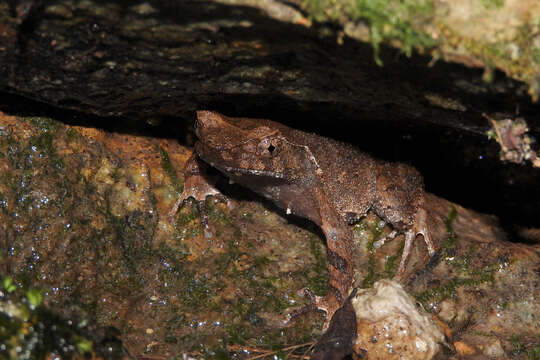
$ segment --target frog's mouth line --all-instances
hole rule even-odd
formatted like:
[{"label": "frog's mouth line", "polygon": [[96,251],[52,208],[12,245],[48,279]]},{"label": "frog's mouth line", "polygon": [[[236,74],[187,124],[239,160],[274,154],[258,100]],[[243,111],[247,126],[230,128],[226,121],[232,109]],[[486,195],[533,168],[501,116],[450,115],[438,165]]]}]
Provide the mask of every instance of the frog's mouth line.
[{"label": "frog's mouth line", "polygon": [[213,167],[227,174],[232,174],[239,173],[245,175],[263,176],[268,177],[275,179],[286,179],[286,174],[270,171],[260,170],[246,169],[228,166],[219,165],[211,162],[209,164]]},{"label": "frog's mouth line", "polygon": [[262,137],[254,137],[248,138],[240,142],[232,144],[224,144],[214,145],[207,141],[202,140],[200,136],[199,137],[199,142],[203,143],[206,147],[220,151],[231,150],[242,146],[252,141],[256,141],[259,142],[267,138],[274,136],[277,132],[278,131],[275,131]]},{"label": "frog's mouth line", "polygon": [[[204,156],[198,151],[200,157],[213,167],[227,174],[233,174],[237,173],[245,175],[263,176],[275,179],[285,179],[292,180],[293,178],[283,173],[271,171],[240,168],[236,167],[223,165],[204,159]],[[253,140],[261,141],[276,134],[277,131],[262,137],[255,137],[249,138],[239,143],[235,144],[219,146],[213,146],[199,138],[198,144],[204,148],[207,152],[213,152],[218,154],[224,151],[229,151],[232,149],[237,148]],[[285,139],[280,139],[282,140],[307,152],[307,153],[311,160],[315,165],[316,169],[320,169],[317,161],[307,146],[293,144]],[[218,155],[217,157],[222,157]]]},{"label": "frog's mouth line", "polygon": [[[214,168],[215,168],[226,174],[234,175],[235,174],[250,175],[262,177],[262,176],[277,179],[285,179],[288,177],[283,173],[266,170],[259,170],[242,168],[224,165],[224,162],[220,162],[212,161],[211,158],[222,158],[221,153],[226,150],[232,149],[242,145],[245,143],[227,147],[228,148],[214,147],[200,140],[196,146],[196,151],[200,157]],[[216,156],[208,156],[208,154],[213,154]],[[245,142],[253,140],[254,139],[250,139]]]}]

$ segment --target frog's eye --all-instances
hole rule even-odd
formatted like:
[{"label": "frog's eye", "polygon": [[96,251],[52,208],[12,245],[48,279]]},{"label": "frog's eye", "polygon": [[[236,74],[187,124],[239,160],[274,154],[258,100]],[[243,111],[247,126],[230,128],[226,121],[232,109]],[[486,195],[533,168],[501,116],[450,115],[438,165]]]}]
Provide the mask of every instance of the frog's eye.
[{"label": "frog's eye", "polygon": [[260,150],[262,154],[262,155],[272,157],[270,156],[274,156],[277,152],[278,148],[277,142],[270,139],[263,139],[259,145]]}]

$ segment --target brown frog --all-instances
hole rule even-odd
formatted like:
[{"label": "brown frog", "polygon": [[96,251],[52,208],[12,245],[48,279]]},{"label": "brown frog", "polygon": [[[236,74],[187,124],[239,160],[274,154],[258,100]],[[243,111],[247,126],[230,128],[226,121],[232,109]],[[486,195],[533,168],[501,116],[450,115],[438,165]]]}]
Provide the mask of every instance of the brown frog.
[{"label": "brown frog", "polygon": [[[199,140],[195,146],[195,153],[186,166],[186,178],[184,191],[171,211],[172,215],[187,198],[194,197],[202,207],[207,195],[219,195],[218,191],[207,180],[201,170],[205,163],[219,170],[233,181],[269,199],[287,212],[309,219],[319,225],[326,236],[330,291],[326,298],[316,300],[317,307],[326,311],[328,320],[344,301],[349,293],[353,280],[353,265],[355,261],[355,248],[351,229],[348,224],[356,222],[370,210],[392,225],[394,230],[388,237],[401,233],[405,233],[405,245],[398,272],[402,274],[416,236],[422,234],[431,256],[435,251],[426,222],[426,212],[423,207],[424,193],[422,176],[412,167],[398,163],[390,163],[375,159],[350,145],[312,134],[293,129],[269,120],[227,117],[212,111],[198,111],[195,130]],[[206,217],[202,217],[202,222],[207,227]]]}]

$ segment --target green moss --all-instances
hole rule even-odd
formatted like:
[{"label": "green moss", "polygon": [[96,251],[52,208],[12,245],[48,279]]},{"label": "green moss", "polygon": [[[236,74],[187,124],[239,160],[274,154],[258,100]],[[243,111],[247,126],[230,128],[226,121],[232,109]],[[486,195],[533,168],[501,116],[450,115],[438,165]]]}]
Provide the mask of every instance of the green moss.
[{"label": "green moss", "polygon": [[362,19],[369,21],[371,36],[371,41],[374,47],[376,60],[378,64],[382,63],[378,56],[379,45],[384,42],[397,40],[401,42],[401,48],[407,56],[411,55],[413,47],[431,47],[435,45],[434,40],[428,35],[415,29],[414,23],[431,17],[434,10],[433,3],[429,0],[411,0],[403,1],[381,0],[356,0],[355,5],[355,16],[357,20]]},{"label": "green moss", "polygon": [[376,265],[374,256],[371,253],[367,264],[367,274],[363,281],[362,282],[362,288],[368,288],[372,286],[379,278],[378,274],[376,272]]},{"label": "green moss", "polygon": [[215,260],[214,264],[217,272],[222,272],[229,267],[229,265],[233,260],[230,255],[231,254],[226,253],[222,253],[218,255],[218,256]]},{"label": "green moss", "polygon": [[161,165],[163,170],[167,175],[171,181],[175,189],[179,194],[182,193],[183,187],[171,162],[167,152],[161,147],[159,147],[159,151],[161,156]]},{"label": "green moss", "polygon": [[427,34],[420,30],[424,22],[428,22],[434,14],[434,8],[432,0],[304,0],[304,4],[313,19],[319,22],[336,21],[341,17],[346,16],[357,22],[367,22],[370,28],[371,40],[375,52],[374,56],[377,64],[383,65],[379,55],[380,45],[385,42],[399,41],[402,49],[407,56],[411,55],[413,48],[427,48],[435,46],[436,41]]},{"label": "green moss", "polygon": [[9,293],[15,292],[14,291],[18,288],[11,277],[5,277],[3,280],[3,288]]},{"label": "green moss", "polygon": [[327,0],[304,0],[304,5],[309,9],[310,15],[312,18],[319,22],[325,22],[329,20],[336,20],[339,16],[340,12],[335,6],[337,1]]},{"label": "green moss", "polygon": [[241,254],[240,250],[238,245],[241,234],[237,233],[235,233],[233,238],[226,241],[227,248],[227,252],[231,258],[235,260],[239,258]]},{"label": "green moss", "polygon": [[435,301],[440,301],[449,298],[455,298],[457,295],[457,288],[464,286],[477,286],[484,283],[491,283],[494,279],[494,275],[497,270],[497,266],[490,265],[478,270],[473,270],[467,275],[455,277],[451,280],[444,283],[438,287],[421,292],[414,295],[416,299],[422,303],[426,308],[430,308],[429,303]]},{"label": "green moss", "polygon": [[[8,193],[14,197],[18,213],[30,216],[29,221],[37,225],[44,217],[43,209],[54,207],[60,210],[64,209],[63,202],[70,192],[67,187],[69,182],[68,176],[58,176],[64,171],[65,165],[64,159],[57,155],[54,146],[54,139],[57,135],[54,131],[58,129],[58,124],[54,121],[46,119],[32,119],[20,120],[30,122],[36,126],[36,131],[26,140],[19,140],[12,137],[10,133],[1,138],[2,152],[5,153],[13,171],[8,171],[0,175],[0,180],[9,187]],[[56,183],[52,184],[42,182],[51,176]],[[43,193],[48,194],[55,193],[62,196],[39,196]],[[33,202],[37,206],[32,206]],[[28,212],[32,209],[32,214]]]},{"label": "green moss", "polygon": [[29,141],[30,150],[28,155],[35,151],[39,152],[39,156],[44,156],[49,157],[51,162],[58,170],[62,170],[65,166],[64,160],[57,156],[54,149],[53,140],[56,135],[56,132],[60,127],[59,123],[53,120],[45,118],[30,118],[29,122],[40,132],[36,135],[31,137]]},{"label": "green moss", "polygon": [[249,301],[251,299],[237,298],[232,308],[233,313],[237,319],[242,320],[246,319],[249,313],[256,311],[253,308],[253,303]]},{"label": "green moss", "polygon": [[504,0],[481,0],[483,6],[487,9],[499,9],[503,7],[504,5]]},{"label": "green moss", "polygon": [[270,264],[271,262],[267,257],[263,256],[257,256],[252,259],[252,266],[257,272],[262,271],[262,268]]},{"label": "green moss", "polygon": [[237,344],[244,345],[246,341],[246,339],[250,337],[248,330],[245,326],[237,325],[238,324],[234,324],[226,326],[226,332],[228,336],[228,342],[233,344]]},{"label": "green moss", "polygon": [[[115,247],[120,250],[120,254],[110,254],[107,246],[99,248],[104,262],[109,262],[116,265],[115,270],[107,274],[107,281],[103,285],[110,292],[120,295],[126,292],[135,291],[139,288],[144,276],[142,269],[147,265],[155,261],[155,253],[152,249],[150,241],[152,230],[151,218],[148,218],[145,213],[138,211],[131,212],[124,216],[115,216],[110,211],[110,204],[108,204],[106,213],[108,227],[104,230],[102,235]],[[107,197],[106,202],[110,200]],[[109,256],[114,256],[109,259]]]},{"label": "green moss", "polygon": [[494,280],[494,275],[501,266],[508,266],[508,261],[504,259],[500,259],[499,263],[491,264],[478,269],[472,267],[472,260],[477,250],[475,246],[469,247],[465,255],[460,257],[457,254],[458,238],[452,228],[453,223],[457,217],[457,213],[456,208],[452,207],[445,222],[448,235],[447,240],[443,243],[441,253],[444,260],[457,271],[457,276],[444,283],[437,287],[415,294],[417,300],[424,304],[425,308],[430,308],[429,303],[433,301],[440,301],[447,298],[455,298],[457,295],[457,288],[464,286],[477,286],[484,283],[492,283]]},{"label": "green moss", "polygon": [[[268,268],[275,266],[273,262],[267,258],[262,256],[258,256],[250,260],[250,264],[244,272],[234,271],[235,275],[244,279],[248,287],[248,292],[254,295],[254,300],[244,304],[243,311],[237,314],[243,319],[252,322],[258,312],[262,311],[267,312],[281,313],[291,306],[289,299],[296,296],[287,294],[289,283],[282,278],[271,275],[263,275],[272,271]],[[237,305],[241,305],[240,301]]]},{"label": "green moss", "polygon": [[402,244],[400,248],[400,250],[397,254],[390,256],[387,257],[384,265],[384,269],[383,271],[386,278],[393,278],[396,272],[399,262],[398,260],[400,259],[404,248],[404,244]]},{"label": "green moss", "polygon": [[379,240],[383,232],[385,225],[384,221],[377,217],[372,226],[364,225],[363,229],[368,229],[371,233],[371,237],[367,243],[366,248],[369,257],[366,266],[367,274],[362,283],[362,288],[366,288],[370,287],[378,280],[382,278],[392,278],[394,275],[399,263],[398,261],[401,257],[404,247],[403,242],[400,246],[396,254],[386,257],[382,269],[378,268],[375,253],[374,243]]},{"label": "green moss", "polygon": [[[493,41],[486,43],[486,41],[465,37],[448,27],[439,24],[447,40],[452,47],[458,43],[469,53],[477,57],[487,65],[485,65],[486,71],[485,78],[489,79],[493,73],[492,69],[499,69],[514,78],[529,83],[529,93],[533,99],[537,99],[540,93],[540,89],[538,86],[536,54],[539,53],[538,46],[534,46],[534,37],[537,31],[538,24],[538,20],[534,19],[530,19],[522,25],[516,28],[515,37],[504,41]],[[482,0],[485,6],[491,7],[504,6],[503,0]]]},{"label": "green moss", "polygon": [[196,203],[194,200],[188,200],[187,202],[192,206],[188,207],[183,206],[179,212],[177,214],[176,222],[179,227],[182,227],[187,225],[195,220],[199,219],[200,215],[200,213]]},{"label": "green moss", "polygon": [[[88,331],[83,325],[77,326],[71,325],[71,322],[62,319],[41,304],[42,296],[40,291],[33,288],[27,288],[23,286],[4,294],[0,299],[0,350],[0,358],[12,360],[19,359],[42,359],[59,356],[63,358],[73,358],[84,353],[93,352],[93,343],[82,334]],[[2,283],[10,282],[4,278]]]},{"label": "green moss", "polygon": [[534,64],[539,65],[540,65],[540,47],[533,47],[531,50],[531,59]]},{"label": "green moss", "polygon": [[121,173],[121,167],[113,165],[112,170],[110,175],[111,179],[115,182],[119,182],[121,179],[122,174]]},{"label": "green moss", "polygon": [[75,141],[79,140],[83,138],[81,134],[78,131],[71,127],[68,127],[66,131],[66,136],[69,140],[74,141]]},{"label": "green moss", "polygon": [[21,169],[24,163],[24,161],[21,156],[22,152],[18,143],[13,143],[9,144],[6,152],[7,152],[8,161],[13,169]]},{"label": "green moss", "polygon": [[523,344],[518,334],[512,334],[509,340],[513,348],[511,352],[514,356],[525,355],[527,360],[536,360],[540,359],[540,346],[536,346],[528,347]]},{"label": "green moss", "polygon": [[40,153],[40,155],[50,156],[50,155],[54,154],[53,139],[53,134],[48,132],[43,132],[41,135],[35,136],[30,139],[30,146],[36,148]]},{"label": "green moss", "polygon": [[200,222],[200,213],[197,204],[195,200],[190,199],[185,203],[191,206],[182,206],[179,210],[176,215],[176,228],[179,233],[181,239],[187,239],[198,236],[204,231]]},{"label": "green moss", "polygon": [[270,310],[275,313],[281,313],[287,309],[291,307],[291,303],[281,294],[278,294],[276,290],[274,290],[273,294],[268,294],[266,297],[266,302],[264,308]]},{"label": "green moss", "polygon": [[196,309],[201,308],[208,305],[208,303],[212,294],[212,290],[210,285],[206,279],[198,277],[193,276],[192,278],[188,278],[186,283],[184,287],[182,287],[182,292],[178,294],[178,298],[182,301],[182,304],[190,309]]},{"label": "green moss", "polygon": [[454,264],[457,262],[457,258],[455,256],[457,248],[458,242],[457,244],[458,239],[457,236],[453,230],[452,226],[458,215],[457,211],[454,206],[451,206],[448,217],[445,220],[445,225],[447,233],[447,239],[442,243],[441,256],[446,262],[450,264]]},{"label": "green moss", "polygon": [[59,123],[56,121],[49,118],[39,117],[28,117],[30,118],[26,118],[23,120],[27,121],[40,131],[43,132],[53,132],[59,129],[60,127]]},{"label": "green moss", "polygon": [[231,222],[226,213],[222,211],[221,210],[210,197],[205,199],[206,209],[207,215],[210,220],[211,221],[215,223],[220,223],[224,225],[229,225]]},{"label": "green moss", "polygon": [[370,227],[366,227],[368,228],[372,235],[371,239],[367,242],[367,246],[366,250],[371,254],[374,252],[375,248],[374,249],[374,244],[379,238],[384,228],[384,220],[383,222],[380,218],[379,220],[375,222],[375,226]]},{"label": "green moss", "polygon": [[453,228],[452,226],[453,222],[457,219],[458,214],[457,211],[453,205],[452,207],[451,205],[449,214],[445,220],[445,224],[446,230],[448,233],[452,233],[453,232]]},{"label": "green moss", "polygon": [[328,290],[328,276],[326,263],[326,259],[323,255],[321,251],[320,241],[319,238],[312,234],[309,239],[311,251],[313,256],[315,260],[315,263],[312,268],[314,275],[308,278],[307,283],[308,288],[315,294],[319,296],[323,296],[327,294]]},{"label": "green moss", "polygon": [[188,231],[183,232],[183,236],[182,236],[184,239],[189,238],[191,238],[199,236],[203,233],[203,229],[199,227],[200,228],[193,228],[186,230]]},{"label": "green moss", "polygon": [[29,304],[30,304],[32,308],[36,308],[37,307],[42,303],[43,299],[43,291],[39,289],[29,289],[25,294]]},{"label": "green moss", "polygon": [[476,330],[471,332],[473,335],[484,336],[484,337],[488,337],[492,338],[497,336],[495,334],[483,331],[480,331]]}]

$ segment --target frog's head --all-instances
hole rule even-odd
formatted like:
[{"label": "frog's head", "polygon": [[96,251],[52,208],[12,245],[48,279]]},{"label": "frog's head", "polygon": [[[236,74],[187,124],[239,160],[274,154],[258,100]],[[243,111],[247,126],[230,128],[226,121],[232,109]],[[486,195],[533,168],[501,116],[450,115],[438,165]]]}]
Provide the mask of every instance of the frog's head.
[{"label": "frog's head", "polygon": [[195,127],[196,134],[200,140],[196,146],[196,151],[203,160],[232,178],[236,178],[248,175],[268,178],[290,180],[305,178],[307,174],[312,174],[318,167],[314,157],[306,146],[296,144],[287,138],[286,134],[292,130],[278,123],[266,120],[243,118],[230,118],[215,112],[207,111],[198,111]]}]

